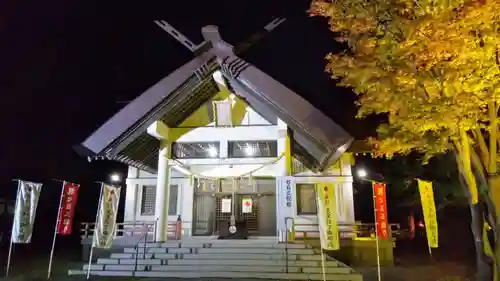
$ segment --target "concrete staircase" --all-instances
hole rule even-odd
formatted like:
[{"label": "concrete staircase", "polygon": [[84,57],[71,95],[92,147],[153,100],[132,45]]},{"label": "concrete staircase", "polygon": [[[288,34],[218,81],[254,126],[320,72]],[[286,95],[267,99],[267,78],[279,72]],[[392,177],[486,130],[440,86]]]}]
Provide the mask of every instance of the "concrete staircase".
[{"label": "concrete staircase", "polygon": [[[248,240],[206,240],[202,241],[194,239],[180,242],[176,241],[165,243],[154,243],[140,244],[138,249],[132,248],[125,248],[123,253],[117,253],[111,254],[110,258],[101,258],[91,265],[91,275],[110,276],[192,278],[249,278],[303,280],[323,280],[321,255],[303,244],[288,244],[288,274],[286,270],[286,256],[285,245],[272,241]],[[326,280],[362,281],[362,276],[338,261],[329,258],[324,261],[326,276]],[[69,275],[76,275],[87,274],[88,265],[84,265],[81,270],[69,270]],[[136,267],[136,250],[138,253]]]}]

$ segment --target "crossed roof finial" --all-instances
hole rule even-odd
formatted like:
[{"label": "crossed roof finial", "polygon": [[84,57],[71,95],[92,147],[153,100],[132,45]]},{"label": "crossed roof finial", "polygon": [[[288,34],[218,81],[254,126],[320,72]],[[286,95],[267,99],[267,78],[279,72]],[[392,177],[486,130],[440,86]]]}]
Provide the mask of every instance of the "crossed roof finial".
[{"label": "crossed roof finial", "polygon": [[[214,41],[220,40],[223,42],[216,26],[210,25],[204,26],[202,29],[202,33],[206,41],[199,44],[195,44],[188,38],[183,34],[176,29],[165,20],[155,20],[154,23],[156,24],[182,44],[187,48],[193,53],[204,45],[208,41]],[[276,28],[286,20],[285,18],[276,18],[263,27],[265,28],[257,32],[251,36],[246,40],[237,45],[235,49],[242,51],[247,48],[254,43],[259,40],[266,34],[270,32]],[[238,48],[238,45],[240,45],[245,48]]]}]

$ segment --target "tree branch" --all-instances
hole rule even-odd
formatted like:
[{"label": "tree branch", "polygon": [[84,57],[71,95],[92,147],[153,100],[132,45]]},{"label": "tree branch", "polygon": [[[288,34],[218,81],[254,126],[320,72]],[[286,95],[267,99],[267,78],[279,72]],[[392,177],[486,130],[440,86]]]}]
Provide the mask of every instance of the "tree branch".
[{"label": "tree branch", "polygon": [[469,188],[471,195],[471,202],[473,205],[479,203],[479,196],[478,192],[477,185],[472,169],[471,164],[471,160],[470,143],[469,136],[464,128],[459,129],[460,134],[460,138],[462,154],[461,157],[463,170],[463,174]]},{"label": "tree branch", "polygon": [[[483,164],[486,162],[482,162],[477,153],[473,150],[471,150],[471,163],[473,168],[477,175],[475,176],[479,178],[479,182],[483,185],[487,185],[488,184],[487,180],[487,176],[485,172],[486,170]],[[483,192],[487,190],[482,190],[479,192]]]},{"label": "tree branch", "polygon": [[500,57],[498,47],[495,52],[495,60],[496,64],[500,71]]},{"label": "tree branch", "polygon": [[475,139],[479,146],[480,153],[482,162],[486,165],[488,165],[489,161],[490,161],[488,148],[487,148],[485,140],[480,128],[474,128],[476,129],[472,130],[472,133]]},{"label": "tree branch", "polygon": [[487,169],[489,175],[493,175],[496,174],[497,168],[496,156],[497,156],[497,130],[498,125],[497,118],[497,109],[496,111],[497,106],[494,100],[488,103],[488,112],[490,121],[489,128],[490,128],[489,135],[489,161]]}]

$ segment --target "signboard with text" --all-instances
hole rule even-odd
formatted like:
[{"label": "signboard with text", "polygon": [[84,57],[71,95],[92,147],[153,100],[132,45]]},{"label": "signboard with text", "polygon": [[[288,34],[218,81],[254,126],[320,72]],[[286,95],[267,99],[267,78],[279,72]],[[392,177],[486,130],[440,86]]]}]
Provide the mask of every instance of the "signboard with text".
[{"label": "signboard with text", "polygon": [[379,239],[384,240],[388,240],[390,231],[389,232],[389,227],[387,213],[386,189],[386,185],[382,183],[373,183],[374,195],[375,206],[376,220],[376,228],[377,234]]},{"label": "signboard with text", "polygon": [[246,198],[242,199],[242,212],[245,213],[252,213],[252,210],[253,202],[251,198]]},{"label": "signboard with text", "polygon": [[335,191],[335,187],[336,187],[334,183],[321,183],[316,185],[318,196],[318,216],[320,236],[321,244],[323,249],[328,250],[335,250],[339,249],[339,234],[337,222],[336,201]]},{"label": "signboard with text", "polygon": [[61,235],[71,235],[72,231],[72,224],[76,205],[78,197],[78,192],[80,185],[66,182],[64,185],[59,215],[57,229],[57,233]]},{"label": "signboard with text", "polygon": [[418,180],[418,186],[421,198],[421,202],[423,210],[427,236],[429,247],[434,248],[438,248],[438,227],[434,197],[432,183],[427,181]]},{"label": "signboard with text", "polygon": [[291,220],[288,218],[293,218],[295,214],[295,204],[293,195],[295,191],[295,181],[293,177],[277,177],[277,203],[278,209],[277,207],[278,218],[277,216],[278,231],[287,232],[287,226],[291,229]]},{"label": "signboard with text", "polygon": [[232,207],[232,205],[231,198],[223,198],[221,201],[221,212],[224,213],[231,213]]}]

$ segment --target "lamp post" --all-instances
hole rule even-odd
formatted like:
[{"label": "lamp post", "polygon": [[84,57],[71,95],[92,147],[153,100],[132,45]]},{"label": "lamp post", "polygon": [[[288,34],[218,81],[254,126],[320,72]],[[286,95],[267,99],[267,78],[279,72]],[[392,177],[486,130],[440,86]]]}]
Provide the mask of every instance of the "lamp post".
[{"label": "lamp post", "polygon": [[121,181],[121,178],[119,174],[118,173],[114,173],[110,175],[110,179],[112,183],[117,183]]},{"label": "lamp post", "polygon": [[366,170],[362,168],[359,169],[355,172],[357,172],[357,176],[362,179],[365,179],[367,175],[368,174]]},{"label": "lamp post", "polygon": [[[372,190],[372,195],[374,207],[374,211],[375,233],[376,249],[377,261],[377,265],[378,281],[381,281],[381,275],[380,258],[379,239],[377,229],[377,211],[375,201],[375,193],[373,185],[371,188]],[[372,186],[374,181],[370,179],[368,179],[368,173],[365,169],[361,168],[356,171],[357,176],[362,180],[368,181],[372,183]],[[374,173],[381,178],[384,178],[379,174]]]}]

